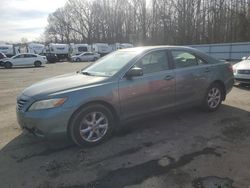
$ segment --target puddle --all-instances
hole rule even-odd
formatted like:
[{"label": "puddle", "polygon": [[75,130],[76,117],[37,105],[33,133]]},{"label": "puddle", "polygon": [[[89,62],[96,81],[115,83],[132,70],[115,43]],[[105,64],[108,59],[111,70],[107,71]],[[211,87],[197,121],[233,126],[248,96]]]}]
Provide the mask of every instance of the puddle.
[{"label": "puddle", "polygon": [[220,157],[221,155],[215,151],[217,150],[213,148],[205,148],[205,149],[181,156],[178,160],[174,161],[172,157],[165,156],[162,158],[155,160],[148,161],[144,163],[130,167],[121,168],[113,171],[108,172],[104,175],[100,177],[96,180],[86,185],[76,185],[68,186],[68,188],[79,187],[84,187],[91,188],[89,187],[102,188],[109,188],[113,187],[120,188],[131,185],[139,184],[150,177],[159,176],[163,174],[169,173],[171,170],[179,168],[193,161],[197,157],[204,155],[214,155]]},{"label": "puddle", "polygon": [[194,180],[193,181],[193,187],[196,188],[233,188],[232,183],[233,185],[233,180],[232,180],[228,178],[223,178],[212,176],[208,177],[198,178]]}]

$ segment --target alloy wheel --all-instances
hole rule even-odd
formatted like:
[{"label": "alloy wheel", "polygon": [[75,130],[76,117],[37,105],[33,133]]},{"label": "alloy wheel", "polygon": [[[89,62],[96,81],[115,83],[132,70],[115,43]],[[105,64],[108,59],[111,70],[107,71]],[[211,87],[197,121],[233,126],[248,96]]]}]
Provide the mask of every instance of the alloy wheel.
[{"label": "alloy wheel", "polygon": [[211,88],[208,94],[207,101],[209,107],[213,109],[217,107],[220,103],[221,99],[221,92],[219,88],[218,88],[212,87],[214,88]]},{"label": "alloy wheel", "polygon": [[82,121],[80,127],[80,135],[84,141],[91,142],[91,143],[96,142],[100,140],[104,137],[107,132],[109,123],[108,122],[108,118],[101,112],[93,112],[86,114]]}]

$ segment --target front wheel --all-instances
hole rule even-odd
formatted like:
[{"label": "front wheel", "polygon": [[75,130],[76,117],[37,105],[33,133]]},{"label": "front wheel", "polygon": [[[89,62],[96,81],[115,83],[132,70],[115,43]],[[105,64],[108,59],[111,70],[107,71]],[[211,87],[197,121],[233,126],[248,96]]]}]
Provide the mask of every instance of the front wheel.
[{"label": "front wheel", "polygon": [[105,141],[106,139],[110,137],[113,131],[114,127],[114,117],[110,110],[104,106],[102,105],[97,104],[93,105],[90,105],[83,108],[77,113],[76,113],[72,119],[71,123],[69,126],[69,134],[71,138],[77,145],[82,146],[93,146]]},{"label": "front wheel", "polygon": [[12,63],[10,62],[6,62],[4,65],[5,68],[7,69],[11,69],[12,67]]},{"label": "front wheel", "polygon": [[203,106],[205,109],[206,110],[212,112],[217,110],[220,106],[222,102],[223,98],[223,91],[222,87],[218,84],[214,83],[209,88],[206,94],[203,102]]},{"label": "front wheel", "polygon": [[40,61],[36,61],[35,63],[34,61],[34,66],[36,67],[40,67],[42,63]]}]

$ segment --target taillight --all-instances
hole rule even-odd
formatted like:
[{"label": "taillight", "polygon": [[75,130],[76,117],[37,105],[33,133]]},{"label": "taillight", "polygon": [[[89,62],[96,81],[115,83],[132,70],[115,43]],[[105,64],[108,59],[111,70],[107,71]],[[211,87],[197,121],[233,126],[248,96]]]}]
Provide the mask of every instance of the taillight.
[{"label": "taillight", "polygon": [[232,65],[231,64],[228,66],[228,70],[233,73],[236,71],[234,70]]}]

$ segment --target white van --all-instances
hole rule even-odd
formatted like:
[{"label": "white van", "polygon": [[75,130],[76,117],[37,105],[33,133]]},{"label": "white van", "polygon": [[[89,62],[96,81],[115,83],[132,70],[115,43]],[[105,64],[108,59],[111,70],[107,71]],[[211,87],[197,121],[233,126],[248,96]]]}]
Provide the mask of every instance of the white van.
[{"label": "white van", "polygon": [[45,53],[45,45],[37,43],[29,43],[27,46],[27,52],[29,53],[40,54]]},{"label": "white van", "polygon": [[70,45],[66,44],[50,43],[47,48],[47,52],[48,52],[52,54],[56,54],[58,59],[60,60],[63,59],[67,59],[65,58],[69,59],[69,46]]},{"label": "white van", "polygon": [[128,43],[117,43],[110,45],[112,49],[112,51],[115,51],[121,49],[130,48],[134,47],[132,44]]},{"label": "white van", "polygon": [[77,44],[71,43],[70,46],[70,53],[72,56],[82,54],[83,52],[87,52],[91,51],[91,49],[89,45],[87,44]]},{"label": "white van", "polygon": [[112,48],[106,43],[95,43],[93,44],[92,45],[92,51],[96,53],[98,53],[102,56],[107,54],[111,52],[112,52]]},{"label": "white van", "polygon": [[0,47],[0,52],[4,53],[6,56],[10,57],[14,55],[15,55],[15,49],[13,45],[5,44],[1,44]]}]

